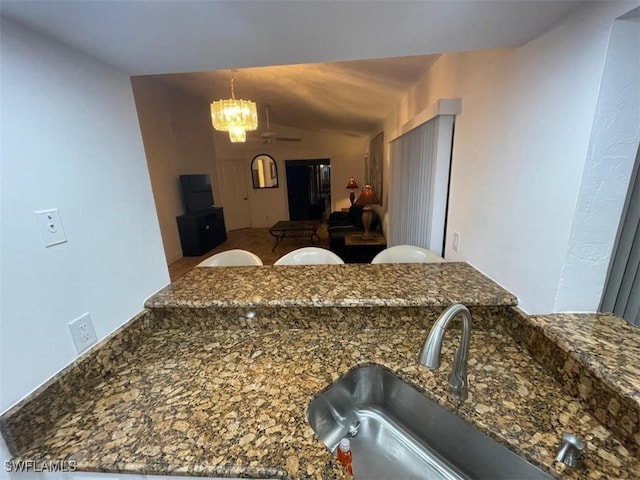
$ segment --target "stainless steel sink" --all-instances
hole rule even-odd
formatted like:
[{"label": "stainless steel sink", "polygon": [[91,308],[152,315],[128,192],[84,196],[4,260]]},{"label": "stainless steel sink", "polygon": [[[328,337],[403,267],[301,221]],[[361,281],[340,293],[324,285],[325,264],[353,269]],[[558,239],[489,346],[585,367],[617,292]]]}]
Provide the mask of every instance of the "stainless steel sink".
[{"label": "stainless steel sink", "polygon": [[312,402],[307,413],[308,421],[315,432],[330,450],[334,451],[341,438],[351,435],[354,475],[356,479],[550,479],[553,478],[425,396],[380,366],[365,366],[348,373]]}]

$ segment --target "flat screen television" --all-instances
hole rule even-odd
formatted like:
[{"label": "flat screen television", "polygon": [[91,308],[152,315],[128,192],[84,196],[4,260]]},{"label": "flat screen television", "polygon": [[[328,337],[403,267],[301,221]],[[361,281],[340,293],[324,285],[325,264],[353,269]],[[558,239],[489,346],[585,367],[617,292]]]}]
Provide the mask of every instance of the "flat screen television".
[{"label": "flat screen television", "polygon": [[208,174],[193,174],[191,175],[180,175],[179,178],[185,212],[189,214],[198,212],[206,209],[212,207],[214,203],[210,178]]}]

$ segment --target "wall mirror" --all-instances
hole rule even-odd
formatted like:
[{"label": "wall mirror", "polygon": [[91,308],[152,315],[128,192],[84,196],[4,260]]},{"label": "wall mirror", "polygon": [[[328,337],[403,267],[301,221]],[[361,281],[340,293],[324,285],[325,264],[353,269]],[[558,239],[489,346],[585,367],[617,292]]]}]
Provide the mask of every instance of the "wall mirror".
[{"label": "wall mirror", "polygon": [[276,162],[272,157],[266,154],[259,154],[251,161],[251,170],[253,185],[253,189],[268,188],[278,188],[278,175]]}]

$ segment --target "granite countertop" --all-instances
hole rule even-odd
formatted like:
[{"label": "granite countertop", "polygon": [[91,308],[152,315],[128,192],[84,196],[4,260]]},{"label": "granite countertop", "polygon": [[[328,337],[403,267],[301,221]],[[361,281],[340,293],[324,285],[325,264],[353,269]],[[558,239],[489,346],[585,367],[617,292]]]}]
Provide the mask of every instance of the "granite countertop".
[{"label": "granite countertop", "polygon": [[[159,329],[144,337],[132,357],[122,361],[91,387],[71,389],[73,407],[49,426],[32,445],[20,452],[20,459],[75,459],[80,470],[136,473],[293,478],[346,478],[343,471],[306,422],[306,409],[314,396],[355,366],[373,363],[384,366],[448,408],[456,410],[447,390],[447,377],[454,349],[450,337],[444,342],[442,367],[436,372],[418,366],[416,356],[428,332],[425,328],[349,330],[325,329],[212,329]],[[573,397],[560,391],[556,382],[503,331],[475,329],[472,336],[469,365],[469,399],[456,411],[460,416],[536,464],[552,468],[555,475],[564,478],[640,478],[640,463]],[[552,462],[562,433],[571,431],[587,441],[586,469],[567,472]],[[31,412],[31,419],[49,418],[52,405],[42,401],[41,412]]]},{"label": "granite countertop", "polygon": [[[13,454],[24,460],[75,460],[79,470],[152,474],[265,478],[346,478],[346,473],[307,424],[306,411],[313,398],[341,376],[360,365],[380,364],[504,445],[561,479],[640,479],[638,452],[638,376],[633,368],[640,360],[640,343],[637,331],[627,333],[617,320],[595,315],[526,316],[509,307],[518,299],[465,263],[426,264],[197,268],[146,301],[148,309],[1,417],[0,426]],[[455,344],[449,333],[445,339],[442,368],[434,372],[417,365],[417,355],[432,322],[443,308],[453,303],[465,303],[475,314],[468,369],[469,399],[457,406],[448,392],[447,379]],[[587,442],[585,468],[576,472],[552,461],[563,433],[574,433]],[[619,332],[633,338],[620,349]]]},{"label": "granite countertop", "polygon": [[453,303],[462,303],[468,306],[485,305],[517,305],[517,298],[466,263],[450,263],[360,265],[356,264],[338,265],[276,266],[209,268],[196,268],[146,301],[146,308],[163,307],[256,307],[260,306],[339,307],[449,306]]},{"label": "granite countertop", "polygon": [[553,314],[549,315],[535,315],[528,318],[529,322],[544,330],[547,336],[562,349],[577,359],[606,384],[637,405],[640,412],[640,329],[615,316],[606,314]]},{"label": "granite countertop", "polygon": [[613,315],[598,313],[560,313],[556,314],[527,316],[520,314],[516,320],[505,324],[512,337],[533,354],[537,361],[556,378],[563,390],[576,398],[591,411],[600,422],[608,428],[632,450],[640,454],[640,355],[640,329]]}]

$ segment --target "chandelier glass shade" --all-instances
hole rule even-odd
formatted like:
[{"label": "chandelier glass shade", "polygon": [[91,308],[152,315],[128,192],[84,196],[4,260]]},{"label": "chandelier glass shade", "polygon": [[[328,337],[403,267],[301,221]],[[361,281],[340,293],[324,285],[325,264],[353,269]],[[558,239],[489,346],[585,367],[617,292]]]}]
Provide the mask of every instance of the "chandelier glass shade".
[{"label": "chandelier glass shade", "polygon": [[229,132],[230,141],[234,143],[246,141],[246,131],[256,130],[258,125],[257,111],[255,102],[239,99],[235,99],[234,82],[236,70],[232,70],[231,89],[231,99],[215,101],[211,103],[211,115],[213,127],[217,130]]},{"label": "chandelier glass shade", "polygon": [[237,126],[231,126],[228,131],[231,143],[238,143],[246,141],[246,131],[244,128]]}]

